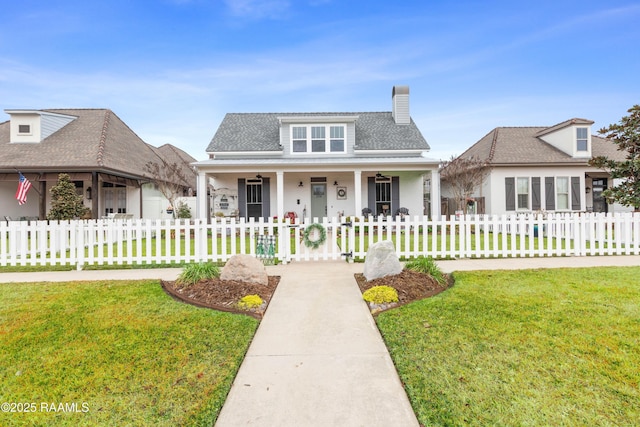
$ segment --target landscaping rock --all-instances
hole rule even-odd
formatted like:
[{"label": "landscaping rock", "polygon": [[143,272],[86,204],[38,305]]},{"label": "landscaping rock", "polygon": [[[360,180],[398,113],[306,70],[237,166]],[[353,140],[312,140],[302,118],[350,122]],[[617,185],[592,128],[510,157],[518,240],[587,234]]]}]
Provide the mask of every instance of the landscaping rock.
[{"label": "landscaping rock", "polygon": [[363,274],[367,280],[371,280],[383,277],[389,275],[395,275],[402,272],[402,266],[396,253],[394,245],[392,241],[387,240],[373,244],[369,248],[365,260]]},{"label": "landscaping rock", "polygon": [[250,255],[241,254],[232,256],[222,269],[220,276],[220,280],[230,280],[255,283],[267,286],[268,282],[268,276],[265,268],[261,261]]}]

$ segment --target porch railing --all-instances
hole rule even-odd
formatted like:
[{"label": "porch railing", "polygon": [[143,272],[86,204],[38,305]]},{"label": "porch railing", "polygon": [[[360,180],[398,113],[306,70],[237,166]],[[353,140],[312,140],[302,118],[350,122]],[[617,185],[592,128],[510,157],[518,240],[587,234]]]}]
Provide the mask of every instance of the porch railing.
[{"label": "porch railing", "polygon": [[[69,265],[81,268],[87,265],[137,265],[183,263],[202,261],[226,262],[233,254],[256,254],[258,236],[275,236],[274,257],[281,262],[346,259],[362,260],[373,243],[383,240],[392,240],[400,258],[408,259],[423,255],[438,258],[476,258],[617,255],[640,254],[640,213],[603,214],[583,213],[578,214],[564,214],[497,216],[480,215],[434,220],[419,216],[374,219],[361,217],[325,218],[302,222],[280,221],[274,218],[245,221],[225,218],[208,223],[204,220],[138,220],[20,221],[0,221],[0,266]],[[303,237],[305,228],[312,223],[321,223],[326,232],[326,242],[317,249],[306,248]]]}]

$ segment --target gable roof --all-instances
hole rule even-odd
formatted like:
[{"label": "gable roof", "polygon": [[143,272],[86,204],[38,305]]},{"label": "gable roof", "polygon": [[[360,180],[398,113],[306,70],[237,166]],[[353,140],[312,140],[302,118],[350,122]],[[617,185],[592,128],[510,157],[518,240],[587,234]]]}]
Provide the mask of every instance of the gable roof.
[{"label": "gable roof", "polygon": [[208,153],[225,152],[260,151],[281,151],[280,140],[280,123],[279,118],[302,117],[318,118],[323,116],[330,117],[340,116],[355,119],[356,150],[430,150],[429,146],[412,119],[409,124],[401,125],[396,124],[390,112],[366,112],[352,113],[227,113],[206,150]]},{"label": "gable roof", "polygon": [[[575,124],[590,125],[594,122],[584,119],[572,119],[550,127],[496,127],[459,156],[463,158],[475,158],[486,161],[493,165],[515,165],[527,164],[531,165],[550,164],[586,164],[590,158],[575,158],[542,140],[540,137],[554,131]],[[591,135],[591,142],[592,156],[604,155],[613,159],[620,160],[624,158],[624,154],[617,150],[617,146],[609,140]]]}]

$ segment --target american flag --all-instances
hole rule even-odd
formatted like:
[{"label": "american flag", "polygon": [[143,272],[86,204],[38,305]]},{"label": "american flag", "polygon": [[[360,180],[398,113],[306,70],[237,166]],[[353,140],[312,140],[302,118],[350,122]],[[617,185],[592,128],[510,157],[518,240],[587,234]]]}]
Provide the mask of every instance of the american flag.
[{"label": "american flag", "polygon": [[18,201],[19,205],[25,204],[27,200],[27,194],[32,185],[30,181],[27,179],[19,171],[19,182],[15,197]]}]

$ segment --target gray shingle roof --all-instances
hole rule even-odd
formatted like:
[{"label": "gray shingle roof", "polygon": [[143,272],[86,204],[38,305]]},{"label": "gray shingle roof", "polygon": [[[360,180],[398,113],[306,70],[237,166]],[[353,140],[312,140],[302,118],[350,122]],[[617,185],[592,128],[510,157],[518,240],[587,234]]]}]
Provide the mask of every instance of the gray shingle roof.
[{"label": "gray shingle roof", "polygon": [[428,150],[430,147],[413,121],[406,125],[396,125],[390,112],[366,112],[352,113],[227,113],[206,150],[210,153],[236,151],[280,151],[280,124],[277,118],[284,117],[305,117],[338,116],[355,117],[356,149],[361,150]]},{"label": "gray shingle roof", "polygon": [[[549,129],[558,129],[564,125],[574,124],[571,120],[580,120],[587,124],[594,123],[583,119],[573,119],[551,127],[498,127],[491,131],[463,153],[460,157],[467,158],[475,157],[481,160],[486,160],[495,165],[504,164],[548,164],[552,163],[579,164],[586,164],[589,159],[581,158],[574,158],[542,140],[539,136],[547,134]],[[596,136],[591,136],[592,156],[604,155],[617,160],[624,158],[624,154],[616,150],[616,145],[610,141]]]}]

